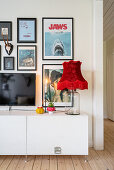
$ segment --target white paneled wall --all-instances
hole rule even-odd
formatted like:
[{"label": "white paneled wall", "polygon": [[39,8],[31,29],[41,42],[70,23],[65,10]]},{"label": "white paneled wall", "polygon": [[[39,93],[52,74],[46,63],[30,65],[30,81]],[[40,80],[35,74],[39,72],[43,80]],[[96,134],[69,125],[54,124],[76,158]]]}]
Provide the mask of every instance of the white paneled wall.
[{"label": "white paneled wall", "polygon": [[114,0],[104,0],[103,10],[104,12],[103,11],[104,26],[104,41],[105,41],[111,38],[114,34]]},{"label": "white paneled wall", "polygon": [[106,79],[106,99],[107,107],[106,109],[107,113],[107,117],[110,119],[114,121],[114,37],[113,37],[108,41],[106,43],[106,66],[107,70]]}]

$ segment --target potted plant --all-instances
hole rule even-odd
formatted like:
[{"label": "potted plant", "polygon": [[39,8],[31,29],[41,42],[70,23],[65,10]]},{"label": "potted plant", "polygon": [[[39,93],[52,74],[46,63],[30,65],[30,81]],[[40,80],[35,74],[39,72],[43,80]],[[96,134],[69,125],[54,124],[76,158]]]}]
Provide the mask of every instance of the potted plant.
[{"label": "potted plant", "polygon": [[49,103],[47,108],[47,112],[48,110],[49,114],[53,114],[53,111],[55,111],[54,103],[50,102]]}]

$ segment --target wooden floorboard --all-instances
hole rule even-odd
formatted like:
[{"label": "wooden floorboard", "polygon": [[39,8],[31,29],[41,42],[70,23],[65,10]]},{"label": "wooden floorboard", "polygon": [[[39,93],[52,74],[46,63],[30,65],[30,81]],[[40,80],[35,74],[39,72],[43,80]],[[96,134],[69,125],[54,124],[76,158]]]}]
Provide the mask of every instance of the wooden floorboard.
[{"label": "wooden floorboard", "polygon": [[15,170],[21,157],[22,156],[15,156],[14,160],[13,158],[12,160],[7,168],[7,170]]},{"label": "wooden floorboard", "polygon": [[65,156],[57,156],[58,166],[58,170],[66,170],[65,162],[64,157]]},{"label": "wooden floorboard", "polygon": [[15,160],[14,156],[7,156],[6,158],[2,163],[0,167],[0,170],[6,170],[10,164],[14,157]]},{"label": "wooden floorboard", "polygon": [[55,156],[50,156],[50,170],[57,170],[58,168],[57,157]]},{"label": "wooden floorboard", "polygon": [[81,165],[84,170],[92,170],[92,169],[88,161],[86,163],[85,160],[84,156],[80,156],[79,160],[80,160]]},{"label": "wooden floorboard", "polygon": [[105,149],[102,151],[97,151],[92,148],[89,148],[88,162],[85,162],[85,157],[83,156],[28,156],[27,161],[25,156],[0,156],[0,170],[114,170],[114,122],[113,122],[109,120],[105,120],[104,123],[104,137]]},{"label": "wooden floorboard", "polygon": [[65,164],[66,170],[70,170],[68,169],[72,170],[75,170],[74,165],[72,161],[72,160],[71,156],[64,156]]},{"label": "wooden floorboard", "polygon": [[75,170],[83,170],[82,166],[79,159],[79,156],[71,156],[72,162]]},{"label": "wooden floorboard", "polygon": [[50,163],[50,159],[49,158],[51,157],[47,156],[42,156],[42,159],[41,170],[49,170],[49,166],[50,167],[49,165]]},{"label": "wooden floorboard", "polygon": [[33,170],[40,170],[41,169],[42,161],[42,156],[37,156],[36,155],[35,160],[33,167]]},{"label": "wooden floorboard", "polygon": [[[25,156],[21,156],[21,157],[16,168],[16,170],[23,170],[26,164],[25,159],[26,161]],[[0,168],[0,170],[1,170],[1,169]]]}]

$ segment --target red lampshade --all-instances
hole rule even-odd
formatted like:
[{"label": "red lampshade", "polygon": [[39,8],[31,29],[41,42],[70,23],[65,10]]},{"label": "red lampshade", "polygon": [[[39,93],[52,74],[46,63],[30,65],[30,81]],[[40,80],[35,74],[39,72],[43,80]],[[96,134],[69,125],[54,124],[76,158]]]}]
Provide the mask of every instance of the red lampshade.
[{"label": "red lampshade", "polygon": [[68,62],[64,62],[63,65],[63,74],[60,81],[58,82],[57,86],[58,90],[62,90],[67,89],[71,90],[82,89],[80,90],[88,89],[88,83],[83,77],[81,71],[81,62],[79,61],[74,61],[72,60]]}]

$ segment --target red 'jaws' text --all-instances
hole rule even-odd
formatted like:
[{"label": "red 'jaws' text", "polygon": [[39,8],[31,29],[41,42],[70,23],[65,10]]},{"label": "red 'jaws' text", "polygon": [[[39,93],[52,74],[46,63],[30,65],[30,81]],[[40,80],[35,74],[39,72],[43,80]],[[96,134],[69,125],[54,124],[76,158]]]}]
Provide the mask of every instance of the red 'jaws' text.
[{"label": "red 'jaws' text", "polygon": [[61,29],[66,30],[67,28],[67,24],[51,24],[49,28],[50,30],[54,30],[54,29],[58,30],[60,29],[63,30]]}]

